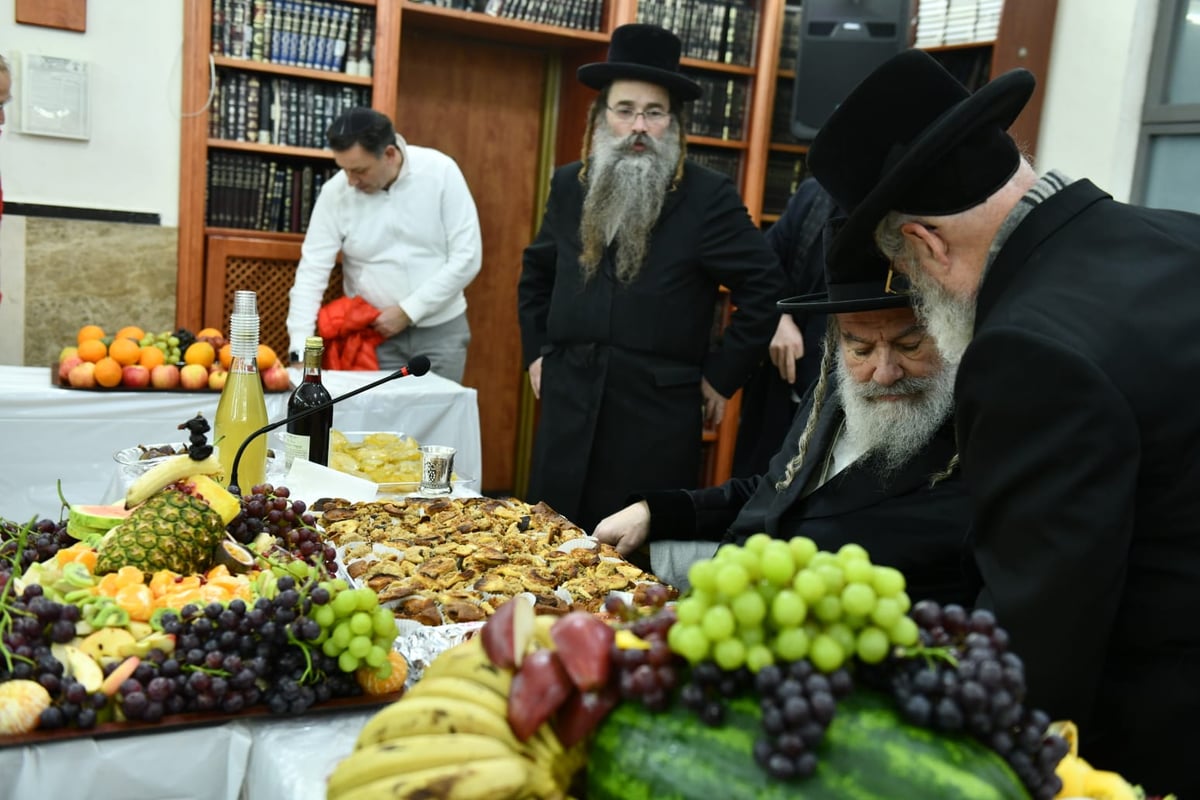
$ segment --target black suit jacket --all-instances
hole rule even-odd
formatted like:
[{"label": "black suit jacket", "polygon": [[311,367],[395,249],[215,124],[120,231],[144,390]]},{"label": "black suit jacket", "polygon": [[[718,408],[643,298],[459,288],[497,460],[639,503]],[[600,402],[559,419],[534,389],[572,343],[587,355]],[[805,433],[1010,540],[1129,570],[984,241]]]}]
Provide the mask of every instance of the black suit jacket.
[{"label": "black suit jacket", "polygon": [[980,284],[975,338],[964,356],[955,393],[964,476],[975,505],[974,548],[986,590],[980,601],[992,606],[1026,664],[1030,701],[1055,716],[1080,723],[1082,755],[1100,767],[1117,770],[1152,793],[1200,797],[1200,784],[1193,766],[1200,701],[1200,402],[1200,216],[1118,204],[1088,182],[1081,180],[1037,206],[1011,234]]},{"label": "black suit jacket", "polygon": [[977,589],[964,568],[970,511],[967,495],[957,472],[931,486],[932,477],[946,470],[955,451],[953,424],[947,421],[923,450],[885,479],[871,461],[860,459],[805,496],[804,491],[815,471],[823,469],[844,414],[834,392],[830,393],[819,416],[806,459],[791,484],[780,493],[775,488],[796,448],[813,404],[811,391],[801,404],[792,426],[766,475],[733,479],[720,486],[686,492],[644,494],[651,507],[651,539],[714,539],[739,542],[760,531],[782,540],[800,535],[812,538],[821,549],[833,551],[852,541],[865,547],[874,563],[896,567],[906,575],[909,595],[915,600],[927,598],[970,605]]}]

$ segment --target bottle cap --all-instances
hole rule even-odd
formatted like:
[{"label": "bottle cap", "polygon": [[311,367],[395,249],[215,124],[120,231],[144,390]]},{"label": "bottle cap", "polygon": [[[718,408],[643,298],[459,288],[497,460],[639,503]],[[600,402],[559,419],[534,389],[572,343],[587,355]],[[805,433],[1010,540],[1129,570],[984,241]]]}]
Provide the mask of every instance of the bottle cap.
[{"label": "bottle cap", "polygon": [[305,339],[305,348],[310,349],[315,348],[323,350],[324,345],[322,336],[312,336]]}]

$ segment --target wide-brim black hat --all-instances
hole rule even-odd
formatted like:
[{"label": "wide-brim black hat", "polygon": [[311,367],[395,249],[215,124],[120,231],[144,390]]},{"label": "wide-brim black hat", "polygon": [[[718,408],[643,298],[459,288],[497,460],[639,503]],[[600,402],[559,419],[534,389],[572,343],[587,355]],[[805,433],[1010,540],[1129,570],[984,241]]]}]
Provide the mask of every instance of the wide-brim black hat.
[{"label": "wide-brim black hat", "polygon": [[894,57],[869,74],[831,115],[814,139],[807,156],[811,172],[850,215],[827,255],[834,261],[857,257],[856,249],[873,240],[876,224],[892,209],[916,215],[947,215],[964,211],[986,200],[1006,183],[1020,166],[1020,151],[1006,131],[1028,101],[1036,84],[1033,75],[1023,68],[1007,72],[972,94],[929,54],[913,48]]},{"label": "wide-brim black hat", "polygon": [[776,303],[779,310],[812,313],[848,313],[911,306],[911,293],[908,281],[902,274],[893,272],[890,263],[873,245],[857,248],[853,257],[845,257],[836,263],[828,258],[831,247],[848,221],[848,217],[838,217],[826,222],[822,232],[823,245],[826,254],[825,267],[826,292],[784,299]]},{"label": "wide-brim black hat", "polygon": [[702,90],[698,83],[680,73],[681,42],[672,32],[658,26],[646,24],[626,24],[613,31],[606,61],[586,64],[578,67],[577,76],[580,81],[593,89],[601,90],[617,79],[638,80],[660,85],[686,101],[700,97]]}]

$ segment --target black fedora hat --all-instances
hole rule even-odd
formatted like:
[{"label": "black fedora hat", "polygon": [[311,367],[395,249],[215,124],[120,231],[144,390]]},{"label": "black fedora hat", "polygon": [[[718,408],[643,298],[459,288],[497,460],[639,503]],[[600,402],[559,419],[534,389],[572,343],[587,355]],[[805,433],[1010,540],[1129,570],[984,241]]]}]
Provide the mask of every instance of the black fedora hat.
[{"label": "black fedora hat", "polygon": [[848,217],[837,217],[826,223],[822,232],[826,257],[825,264],[826,292],[784,299],[776,304],[780,310],[813,313],[842,313],[868,311],[911,306],[911,292],[907,278],[891,270],[890,262],[869,241],[855,248],[853,255],[845,257],[836,263],[829,259],[830,248],[847,221]]},{"label": "black fedora hat", "polygon": [[622,79],[643,81],[662,86],[686,101],[698,98],[702,92],[700,85],[679,72],[681,42],[673,33],[661,27],[647,24],[625,24],[613,30],[606,62],[587,63],[578,68],[577,76],[582,83],[594,89],[601,90],[615,80]]},{"label": "black fedora hat", "polygon": [[869,74],[831,115],[813,140],[808,156],[809,169],[850,216],[827,256],[834,261],[855,256],[856,242],[871,241],[877,223],[892,209],[918,215],[944,215],[962,212],[986,200],[1013,176],[1020,164],[1020,152],[1006,130],[1028,101],[1036,84],[1033,75],[1023,68],[1007,72],[973,94],[927,53],[913,48],[894,57]]}]

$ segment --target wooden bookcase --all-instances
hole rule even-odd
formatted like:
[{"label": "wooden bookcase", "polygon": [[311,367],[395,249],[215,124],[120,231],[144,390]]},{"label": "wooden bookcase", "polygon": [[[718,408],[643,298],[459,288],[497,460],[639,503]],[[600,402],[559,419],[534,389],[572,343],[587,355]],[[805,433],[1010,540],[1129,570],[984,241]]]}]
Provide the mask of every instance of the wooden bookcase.
[{"label": "wooden bookcase", "polygon": [[[600,31],[579,30],[438,7],[409,0],[332,0],[335,4],[370,8],[375,20],[373,72],[369,78],[221,57],[210,59],[214,0],[184,0],[184,37],[177,324],[192,329],[226,325],[226,298],[237,288],[257,288],[270,296],[287,296],[302,235],[206,226],[207,165],[213,154],[240,153],[332,163],[324,150],[210,138],[207,112],[211,76],[217,69],[369,88],[372,106],[392,117],[409,143],[434,147],[454,157],[463,170],[479,208],[484,242],[483,270],[467,290],[472,339],[464,383],[478,389],[483,441],[483,491],[521,488],[532,414],[520,352],[515,297],[522,252],[539,225],[550,168],[579,158],[586,112],[594,94],[574,78],[580,64],[604,60],[612,29],[638,19],[638,0],[604,0]],[[757,27],[752,64],[742,66],[685,58],[684,69],[746,80],[749,91],[743,135],[735,140],[693,136],[689,146],[735,152],[740,160],[739,183],[750,216],[760,222],[777,72],[776,67],[784,0],[754,0]],[[721,482],[730,475],[738,415],[738,397],[733,398],[720,428],[707,432],[705,482]],[[232,286],[232,275],[251,276],[271,287]],[[286,341],[286,331],[264,329],[264,341]]]},{"label": "wooden bookcase", "polygon": [[[933,46],[924,48],[956,72],[955,66],[981,60],[986,69],[976,72],[968,84],[973,90],[992,77],[1018,67],[1029,69],[1038,78],[1038,85],[1030,101],[1011,127],[1010,132],[1031,158],[1036,147],[1058,0],[1005,0],[998,34],[996,40],[953,45]],[[808,146],[796,141],[787,130],[785,121],[790,107],[792,82],[796,75],[794,70],[778,69],[775,74],[777,94],[772,116],[773,124],[766,157],[776,163],[790,159],[795,161],[794,181],[788,192],[782,192],[779,187],[765,186],[769,193],[763,203],[762,221],[768,225],[778,219],[784,203],[799,181],[808,174],[803,162]],[[788,1],[788,14],[794,13],[800,4]],[[783,24],[785,14],[781,11],[779,23]],[[781,30],[780,45],[784,44]]]}]

